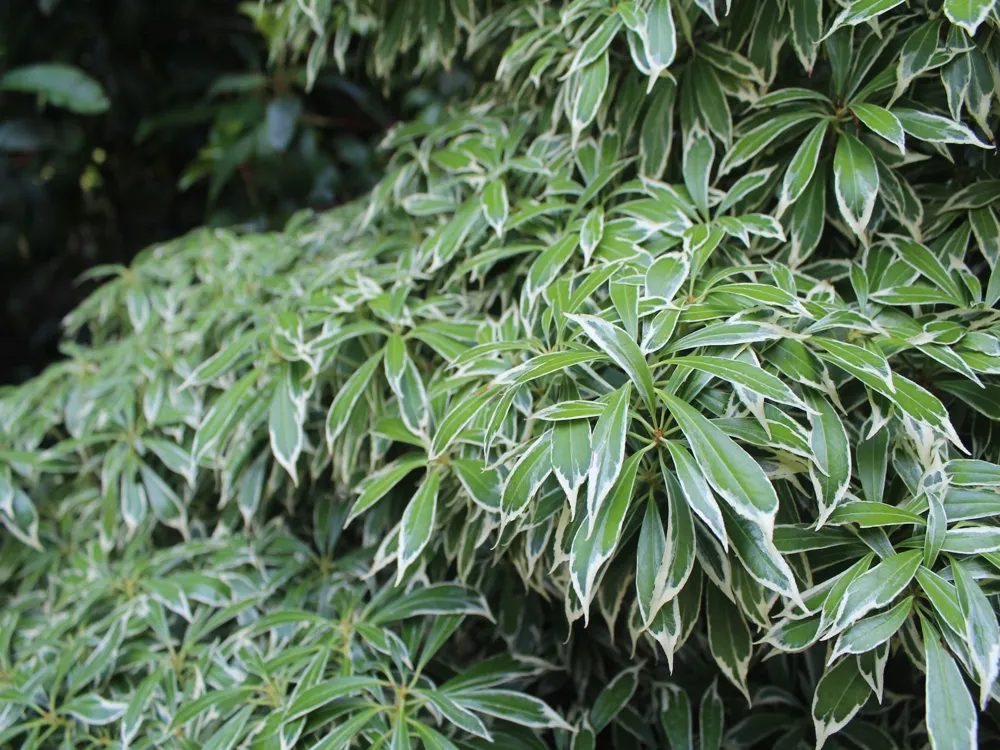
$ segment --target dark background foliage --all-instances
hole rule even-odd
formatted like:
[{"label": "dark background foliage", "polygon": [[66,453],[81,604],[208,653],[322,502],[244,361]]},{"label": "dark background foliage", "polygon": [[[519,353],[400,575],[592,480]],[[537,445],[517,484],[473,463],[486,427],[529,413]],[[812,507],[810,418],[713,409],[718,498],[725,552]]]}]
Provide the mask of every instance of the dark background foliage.
[{"label": "dark background foliage", "polygon": [[324,70],[307,96],[299,69],[269,59],[267,40],[247,8],[229,0],[180,0],[152,3],[141,0],[25,0],[0,3],[0,74],[25,65],[56,62],[75,65],[100,82],[111,104],[102,115],[83,115],[39,102],[33,94],[0,92],[0,317],[0,383],[19,382],[39,372],[56,357],[61,320],[94,286],[78,280],[81,273],[96,264],[127,263],[141,248],[201,225],[247,225],[255,229],[278,226],[297,208],[327,208],[368,189],[379,174],[373,146],[392,120],[390,112],[422,103],[412,93],[387,104],[357,69],[346,78]]}]

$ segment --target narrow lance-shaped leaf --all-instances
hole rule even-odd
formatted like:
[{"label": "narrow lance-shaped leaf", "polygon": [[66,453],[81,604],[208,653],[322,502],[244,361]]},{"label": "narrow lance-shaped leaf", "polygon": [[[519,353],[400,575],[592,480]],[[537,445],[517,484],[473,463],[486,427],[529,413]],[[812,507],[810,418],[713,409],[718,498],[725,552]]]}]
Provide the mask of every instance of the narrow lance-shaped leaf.
[{"label": "narrow lance-shaped leaf", "polygon": [[656,501],[651,496],[647,501],[636,553],[636,597],[643,623],[648,624],[655,613],[654,608],[658,576],[661,566],[666,559],[667,540],[662,521]]},{"label": "narrow lance-shaped leaf", "polygon": [[696,410],[676,397],[660,391],[660,397],[673,415],[692,448],[696,462],[711,486],[738,514],[759,525],[764,532],[766,538],[770,539],[778,504],[777,494],[758,463],[718,428]]},{"label": "narrow lance-shaped leaf", "polygon": [[601,732],[622,711],[634,695],[639,682],[639,670],[637,666],[624,670],[615,676],[604,688],[594,701],[590,714],[590,722],[595,732]]},{"label": "narrow lance-shaped leaf", "polygon": [[905,132],[897,117],[885,108],[869,103],[852,104],[852,111],[858,119],[874,132],[897,147],[901,154],[905,154]]},{"label": "narrow lance-shaped leaf", "polygon": [[654,0],[646,12],[646,23],[644,31],[644,38],[650,73],[649,91],[663,71],[667,70],[674,61],[677,47],[675,22],[673,18],[670,0]]},{"label": "narrow lance-shaped leaf", "polygon": [[609,60],[608,53],[604,52],[599,58],[577,73],[578,79],[570,117],[571,128],[574,144],[578,139],[580,134],[595,118],[608,85],[609,75]]},{"label": "narrow lance-shaped leaf", "polygon": [[[703,474],[689,452],[680,445],[672,441],[665,441],[674,463],[677,480],[680,486],[686,505],[704,522],[721,544],[724,550],[728,550],[728,538],[721,510]],[[667,471],[661,462],[661,469],[665,475]]]},{"label": "narrow lance-shaped leaf", "polygon": [[889,610],[860,620],[848,628],[838,637],[827,663],[831,664],[844,654],[862,654],[874,649],[890,639],[902,626],[912,609],[913,597],[908,597]]},{"label": "narrow lance-shaped leaf", "polygon": [[811,181],[818,162],[821,147],[829,126],[829,120],[822,120],[805,137],[793,157],[784,175],[779,198],[779,207],[777,211],[777,216],[783,214],[786,208],[796,202],[801,196]]},{"label": "narrow lance-shaped leaf", "polygon": [[967,126],[944,117],[923,111],[905,108],[894,108],[892,112],[902,125],[906,133],[920,140],[936,143],[947,143],[963,145],[972,145],[988,149],[989,145],[980,141]]},{"label": "narrow lance-shaped leaf", "polygon": [[995,0],[945,0],[944,7],[945,14],[951,23],[961,26],[970,36],[974,36],[979,27],[986,19],[995,4]]},{"label": "narrow lance-shaped leaf", "polygon": [[923,551],[914,550],[896,554],[888,558],[871,570],[855,579],[848,587],[841,601],[830,631],[823,637],[830,638],[838,634],[872,610],[885,606],[894,600],[909,584],[920,565]]},{"label": "narrow lance-shaped leaf", "polygon": [[303,429],[304,411],[304,402],[293,394],[292,374],[290,366],[278,379],[272,398],[269,415],[269,432],[271,447],[276,459],[289,474],[296,487],[298,483],[296,469],[296,463],[301,452],[304,438]]},{"label": "narrow lance-shaped leaf", "polygon": [[407,569],[419,556],[430,540],[433,533],[436,519],[438,499],[441,476],[438,471],[429,471],[404,512],[400,526],[400,533],[397,582],[401,581]]},{"label": "narrow lance-shaped leaf", "polygon": [[725,725],[724,726],[725,708],[722,698],[718,693],[718,681],[714,680],[702,697],[699,708],[699,732],[700,750],[718,750],[722,747]]},{"label": "narrow lance-shaped leaf", "polygon": [[533,442],[521,456],[508,475],[502,491],[500,506],[502,527],[519,517],[527,511],[529,502],[552,470],[551,445],[552,432],[547,431]]},{"label": "narrow lance-shaped leaf", "polygon": [[832,31],[846,25],[854,26],[865,22],[877,17],[882,14],[901,4],[905,0],[855,0],[834,19],[831,30],[827,33],[828,37]]},{"label": "narrow lance-shaped leaf", "polygon": [[952,568],[960,606],[965,625],[965,638],[980,685],[980,708],[984,711],[990,696],[990,691],[1000,672],[1000,629],[994,609],[978,584],[961,562],[953,561]]},{"label": "narrow lance-shaped leaf", "polygon": [[709,586],[707,594],[707,608],[706,612],[709,644],[712,655],[723,673],[743,694],[749,703],[751,699],[747,683],[747,676],[752,650],[752,638],[742,613],[716,586]]},{"label": "narrow lance-shaped leaf", "polygon": [[693,750],[692,730],[693,732],[690,701],[686,692],[682,689],[674,685],[665,685],[661,694],[660,707],[660,721],[671,747],[680,750]]},{"label": "narrow lance-shaped leaf", "polygon": [[626,372],[639,391],[650,410],[654,410],[655,396],[652,374],[644,355],[636,342],[625,331],[611,323],[591,315],[566,315],[572,320],[580,324],[589,338],[603,351],[609,355],[614,362]]},{"label": "narrow lance-shaped leaf", "polygon": [[506,185],[501,179],[492,180],[484,189],[481,198],[483,215],[487,222],[494,230],[498,236],[502,235],[509,213],[509,206]]},{"label": "narrow lance-shaped leaf", "polygon": [[259,370],[251,370],[230,387],[217,399],[199,427],[194,440],[191,453],[192,462],[196,464],[212,448],[219,442],[227,428],[235,417],[244,399],[256,382],[260,375]]},{"label": "narrow lance-shaped leaf", "polygon": [[832,667],[827,669],[817,685],[812,704],[812,712],[816,736],[816,747],[821,749],[829,736],[846,726],[867,701],[871,693],[871,689],[863,678],[858,667],[857,659],[853,656],[847,656]]},{"label": "narrow lance-shaped leaf", "polygon": [[956,662],[941,643],[939,634],[929,621],[922,618],[922,627],[925,656],[925,693],[927,730],[932,748],[947,748],[955,750],[973,750],[977,747],[978,723],[975,707]]},{"label": "narrow lance-shaped leaf", "polygon": [[692,199],[703,216],[708,216],[708,192],[711,179],[711,172],[715,155],[715,148],[711,137],[700,128],[696,127],[690,131],[684,144],[683,155],[683,175],[685,184]]},{"label": "narrow lance-shaped leaf", "polygon": [[328,413],[326,424],[326,438],[328,449],[332,452],[334,442],[346,427],[352,410],[371,381],[376,369],[381,362],[384,350],[380,349],[366,360],[350,377],[336,395]]},{"label": "narrow lance-shaped leaf", "polygon": [[676,478],[667,472],[661,454],[660,459],[660,467],[666,488],[669,512],[666,541],[654,583],[653,615],[664,605],[675,598],[683,589],[693,571],[697,546],[693,515]]},{"label": "narrow lance-shaped leaf", "polygon": [[813,457],[809,470],[819,507],[817,527],[821,527],[845,496],[849,487],[852,471],[850,444],[846,430],[834,408],[826,399],[811,393],[808,400],[814,412],[810,414],[811,436],[810,441]]},{"label": "narrow lance-shaped leaf", "polygon": [[612,557],[618,545],[627,511],[632,499],[639,462],[644,454],[635,453],[626,460],[619,476],[606,502],[602,505],[593,531],[588,534],[587,524],[581,524],[572,541],[569,564],[571,583],[584,611],[585,620],[589,620],[589,609],[598,575],[607,561]]},{"label": "narrow lance-shaped leaf", "polygon": [[857,236],[863,234],[871,218],[879,188],[879,177],[876,161],[864,144],[852,135],[842,132],[839,137],[834,159],[834,185],[837,202],[844,219]]},{"label": "narrow lance-shaped leaf", "polygon": [[599,512],[604,501],[618,477],[624,460],[625,439],[630,421],[629,414],[631,387],[628,383],[611,396],[594,428],[591,444],[591,454],[587,485],[587,527],[589,536],[595,529]]},{"label": "narrow lance-shaped leaf", "polygon": [[745,361],[712,356],[684,356],[668,360],[667,363],[697,369],[751,390],[767,399],[807,411],[811,408],[777,377],[758,366]]}]

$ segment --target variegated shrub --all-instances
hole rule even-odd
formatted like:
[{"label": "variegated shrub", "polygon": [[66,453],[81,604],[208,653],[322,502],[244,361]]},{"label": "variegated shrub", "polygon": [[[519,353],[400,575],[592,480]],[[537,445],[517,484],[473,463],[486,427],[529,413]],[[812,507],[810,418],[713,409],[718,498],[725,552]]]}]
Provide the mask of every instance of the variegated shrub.
[{"label": "variegated shrub", "polygon": [[386,177],[365,201],[319,216],[299,216],[279,235],[204,230],[147,251],[129,268],[94,269],[108,281],[67,319],[66,359],[0,401],[0,489],[2,613],[0,743],[26,747],[145,746],[234,748],[717,747],[971,748],[1000,742],[994,726],[1000,646],[996,609],[1000,564],[1000,172],[994,148],[1000,19],[993,0],[573,0],[288,0],[276,16],[288,54],[305,56],[312,70],[356,47],[380,79],[432,74],[460,64],[480,82],[469,99],[390,132]]}]

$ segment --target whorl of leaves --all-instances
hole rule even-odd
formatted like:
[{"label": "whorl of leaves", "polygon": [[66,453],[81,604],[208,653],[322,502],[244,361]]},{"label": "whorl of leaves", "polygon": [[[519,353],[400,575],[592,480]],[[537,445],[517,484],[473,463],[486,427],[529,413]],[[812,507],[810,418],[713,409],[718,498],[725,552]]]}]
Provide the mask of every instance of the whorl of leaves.
[{"label": "whorl of leaves", "polygon": [[315,64],[360,44],[377,76],[437,70],[461,60],[492,81],[459,108],[391,132],[389,172],[366,201],[320,217],[298,217],[283,234],[245,236],[205,230],[148,251],[130,268],[97,269],[111,279],[68,318],[67,359],[0,401],[0,521],[4,523],[0,741],[52,748],[93,738],[157,747],[416,747],[639,747],[808,746],[972,748],[998,741],[988,720],[1000,659],[995,593],[1000,572],[1000,314],[1000,184],[993,144],[999,20],[993,0],[735,0],[516,2],[359,0],[285,5],[288,43]]}]

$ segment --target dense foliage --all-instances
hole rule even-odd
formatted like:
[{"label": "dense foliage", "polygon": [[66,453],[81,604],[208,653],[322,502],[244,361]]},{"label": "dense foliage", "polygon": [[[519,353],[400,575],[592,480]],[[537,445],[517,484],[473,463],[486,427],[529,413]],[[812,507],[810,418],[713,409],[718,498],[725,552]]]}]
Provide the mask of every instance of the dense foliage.
[{"label": "dense foliage", "polygon": [[461,59],[487,84],[437,118],[396,126],[386,140],[390,169],[366,200],[320,215],[298,214],[280,234],[203,230],[147,250],[131,266],[96,269],[108,281],[67,318],[66,359],[0,401],[3,613],[0,628],[0,741],[16,746],[513,748],[702,747],[972,748],[997,743],[1000,547],[1000,316],[1000,181],[993,144],[999,19],[993,0],[795,0],[497,1],[287,2],[273,43],[310,72],[353,49],[376,77],[435,73]]}]

